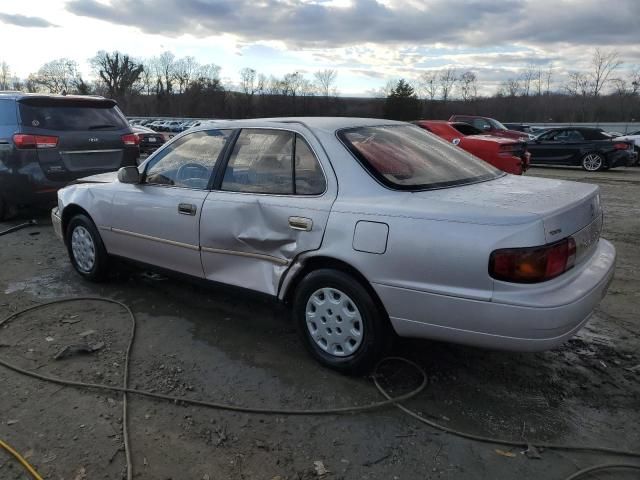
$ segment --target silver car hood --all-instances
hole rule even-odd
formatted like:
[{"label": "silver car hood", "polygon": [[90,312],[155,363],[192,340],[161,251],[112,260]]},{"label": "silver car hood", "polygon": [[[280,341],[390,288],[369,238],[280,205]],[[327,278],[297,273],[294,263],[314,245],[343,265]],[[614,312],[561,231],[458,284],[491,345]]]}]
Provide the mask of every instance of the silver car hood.
[{"label": "silver car hood", "polygon": [[418,192],[413,195],[437,204],[442,208],[457,210],[460,205],[479,215],[476,221],[482,222],[483,217],[488,219],[498,214],[514,220],[529,218],[533,215],[543,220],[546,240],[550,242],[571,235],[590,223],[601,213],[599,198],[599,187],[595,185],[568,181],[531,177],[506,175],[494,180],[453,188],[427,192]]}]

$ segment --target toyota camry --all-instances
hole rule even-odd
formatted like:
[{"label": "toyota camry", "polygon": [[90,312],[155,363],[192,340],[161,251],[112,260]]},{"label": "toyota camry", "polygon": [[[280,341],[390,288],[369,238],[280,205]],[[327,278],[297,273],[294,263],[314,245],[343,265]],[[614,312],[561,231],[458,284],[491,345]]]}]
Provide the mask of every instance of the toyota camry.
[{"label": "toyota camry", "polygon": [[57,235],[65,242],[73,268],[86,280],[103,280],[116,257],[180,273],[209,282],[226,284],[271,295],[289,306],[305,347],[323,364],[344,372],[364,371],[383,354],[394,334],[514,351],[537,351],[559,346],[583,327],[607,290],[613,276],[616,254],[613,245],[600,237],[603,219],[598,187],[590,184],[509,175],[414,125],[386,120],[347,118],[278,118],[221,122],[182,133],[164,145],[139,166],[90,177],[60,190],[52,218]]}]

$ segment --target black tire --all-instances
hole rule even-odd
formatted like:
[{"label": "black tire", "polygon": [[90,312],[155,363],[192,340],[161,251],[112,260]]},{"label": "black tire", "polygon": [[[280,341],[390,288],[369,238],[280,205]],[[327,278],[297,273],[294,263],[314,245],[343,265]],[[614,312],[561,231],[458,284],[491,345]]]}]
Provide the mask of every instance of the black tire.
[{"label": "black tire", "polygon": [[[87,216],[83,214],[78,214],[71,218],[67,226],[65,233],[65,242],[70,260],[74,268],[78,274],[89,281],[100,282],[104,280],[107,276],[109,268],[109,258],[99,233],[93,221]],[[75,230],[84,235],[88,234],[93,246],[93,262],[86,263],[86,259],[78,258],[74,255],[73,240]],[[90,263],[90,268],[87,267]]]},{"label": "black tire", "polygon": [[[306,275],[296,289],[292,307],[292,312],[298,333],[304,345],[314,358],[325,366],[343,373],[356,374],[367,373],[383,355],[390,346],[393,335],[387,315],[363,285],[351,275],[332,269],[320,269]],[[341,357],[331,353],[321,347],[312,336],[310,328],[307,324],[307,306],[312,296],[323,289],[330,289],[347,295],[343,299],[352,305],[362,322],[360,326],[361,336],[360,343],[352,354],[342,350]],[[337,309],[335,314],[329,310],[329,315],[333,315],[337,320],[347,325],[349,321],[340,318]],[[318,323],[317,328],[329,329]],[[326,336],[332,333],[331,332],[318,334]],[[343,334],[336,326],[337,333]],[[326,348],[332,348],[329,344]]]},{"label": "black tire", "polygon": [[599,171],[603,169],[606,165],[606,159],[601,153],[597,152],[589,152],[584,155],[581,161],[581,165],[584,170],[592,172]]}]

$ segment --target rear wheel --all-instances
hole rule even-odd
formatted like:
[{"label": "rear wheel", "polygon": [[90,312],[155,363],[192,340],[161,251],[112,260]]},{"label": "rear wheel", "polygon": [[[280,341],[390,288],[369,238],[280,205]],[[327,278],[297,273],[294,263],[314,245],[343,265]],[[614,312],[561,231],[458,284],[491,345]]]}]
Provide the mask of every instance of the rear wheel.
[{"label": "rear wheel", "polygon": [[368,291],[358,280],[343,272],[329,269],[321,269],[309,273],[302,281],[297,289],[293,304],[293,315],[300,336],[305,346],[314,358],[327,367],[346,373],[363,373],[372,368],[388,347],[392,337],[387,316],[379,307]]},{"label": "rear wheel", "polygon": [[96,282],[102,281],[106,277],[108,270],[108,256],[96,227],[89,217],[83,214],[78,214],[70,220],[66,230],[65,240],[69,256],[74,269],[85,279]]},{"label": "rear wheel", "polygon": [[605,165],[605,161],[603,157],[600,153],[594,152],[590,152],[585,155],[582,160],[582,166],[584,170],[594,172],[603,169]]}]

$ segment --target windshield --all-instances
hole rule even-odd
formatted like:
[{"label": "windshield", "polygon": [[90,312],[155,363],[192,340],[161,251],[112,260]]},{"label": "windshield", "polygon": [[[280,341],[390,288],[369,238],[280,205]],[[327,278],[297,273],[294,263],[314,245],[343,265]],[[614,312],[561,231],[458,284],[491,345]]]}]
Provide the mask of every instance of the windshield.
[{"label": "windshield", "polygon": [[492,125],[495,129],[500,130],[508,130],[502,123],[494,119],[488,118],[490,119],[487,119]]},{"label": "windshield", "polygon": [[497,169],[461,149],[457,148],[417,127],[409,125],[390,126],[358,127],[339,131],[338,136],[346,146],[370,173],[388,187],[401,190],[424,190],[478,182],[493,179],[503,174]]}]

